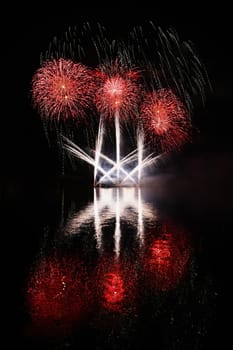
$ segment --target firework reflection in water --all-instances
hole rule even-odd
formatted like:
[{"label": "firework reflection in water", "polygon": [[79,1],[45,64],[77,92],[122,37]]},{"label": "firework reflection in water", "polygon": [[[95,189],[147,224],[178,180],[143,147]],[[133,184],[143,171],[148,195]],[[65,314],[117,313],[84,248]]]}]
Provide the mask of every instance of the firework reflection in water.
[{"label": "firework reflection in water", "polygon": [[80,259],[63,256],[59,258],[58,254],[54,254],[43,258],[35,264],[35,268],[31,270],[28,282],[27,295],[27,301],[28,307],[32,321],[32,332],[51,336],[52,335],[60,336],[68,334],[78,327],[85,318],[90,304],[90,292],[87,286],[87,275],[85,267]]},{"label": "firework reflection in water", "polygon": [[[69,338],[69,334],[79,337],[83,331],[96,336],[96,341],[100,348],[111,348],[111,344],[124,342],[131,345],[142,337],[144,342],[148,336],[153,336],[156,328],[162,329],[168,349],[175,342],[178,348],[192,337],[200,341],[201,333],[207,324],[205,317],[209,317],[209,312],[212,308],[213,299],[210,276],[201,270],[201,276],[197,273],[198,263],[195,251],[200,245],[193,247],[191,234],[181,225],[161,218],[153,203],[147,201],[142,188],[95,188],[93,201],[81,207],[78,200],[79,211],[74,213],[74,206],[69,207],[73,212],[67,211],[67,217],[63,220],[64,227],[60,227],[56,237],[52,236],[63,255],[41,253],[41,259],[36,262],[28,281],[26,299],[33,330],[30,335],[38,337],[45,335],[58,341],[63,337]],[[164,338],[159,330],[156,336]]]},{"label": "firework reflection in water", "polygon": [[134,229],[140,245],[142,245],[144,241],[144,236],[145,226],[149,223],[157,220],[157,215],[156,211],[151,204],[146,202],[142,197],[141,188],[102,188],[94,189],[94,200],[91,202],[84,208],[78,212],[73,214],[69,220],[68,220],[64,229],[64,233],[69,236],[81,234],[82,230],[94,223],[96,243],[97,249],[101,250],[103,246],[103,231],[105,226],[111,224],[114,229],[114,251],[117,257],[120,255],[120,245],[122,232],[122,224],[126,224]]},{"label": "firework reflection in water", "polygon": [[189,234],[181,227],[177,227],[173,225],[165,223],[153,233],[149,235],[151,242],[148,241],[143,260],[144,262],[144,267],[147,285],[154,290],[164,292],[175,289],[177,288],[184,277],[187,270],[191,255],[191,244]]}]

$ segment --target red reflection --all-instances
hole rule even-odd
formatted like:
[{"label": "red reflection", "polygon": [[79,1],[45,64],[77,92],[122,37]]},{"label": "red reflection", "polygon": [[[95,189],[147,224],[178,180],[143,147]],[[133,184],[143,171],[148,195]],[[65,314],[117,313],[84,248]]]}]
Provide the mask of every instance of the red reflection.
[{"label": "red reflection", "polygon": [[57,256],[44,258],[31,276],[28,283],[27,298],[29,309],[34,325],[44,331],[49,332],[53,331],[58,332],[63,331],[67,332],[75,325],[79,322],[87,306],[88,291],[85,284],[85,279],[86,275],[82,264],[75,259],[70,258],[66,259],[65,258],[59,259]]},{"label": "red reflection", "polygon": [[108,261],[108,259],[103,259],[98,268],[97,278],[97,282],[99,286],[99,289],[101,305],[105,310],[113,312],[125,312],[129,308],[133,306],[133,302],[135,298],[135,272],[132,265],[130,269],[129,263],[116,261],[114,262]]},{"label": "red reflection", "polygon": [[123,302],[125,296],[125,292],[124,283],[122,277],[119,272],[111,272],[106,274],[103,284],[104,284],[103,293],[104,306],[108,309],[113,311],[118,309],[119,304]]},{"label": "red reflection", "polygon": [[190,244],[183,229],[177,231],[174,227],[169,227],[167,226],[162,228],[162,232],[160,236],[152,240],[145,255],[144,262],[144,266],[149,284],[158,291],[168,291],[177,287],[177,286],[184,275],[190,255]]}]

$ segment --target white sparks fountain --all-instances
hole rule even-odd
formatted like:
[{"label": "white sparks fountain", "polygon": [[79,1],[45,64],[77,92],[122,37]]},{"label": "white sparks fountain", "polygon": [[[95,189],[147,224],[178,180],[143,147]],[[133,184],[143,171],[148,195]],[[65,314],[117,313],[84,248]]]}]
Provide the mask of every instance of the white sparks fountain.
[{"label": "white sparks fountain", "polygon": [[[64,148],[76,157],[86,162],[94,167],[94,187],[100,186],[106,186],[113,187],[117,186],[121,187],[128,186],[140,186],[142,183],[142,175],[144,169],[156,163],[163,154],[157,155],[155,156],[153,152],[143,158],[145,151],[144,139],[142,130],[137,132],[137,148],[121,158],[121,139],[119,115],[116,112],[115,119],[115,125],[116,155],[114,160],[109,157],[102,152],[105,131],[103,119],[101,117],[99,124],[98,133],[96,141],[96,147],[94,151],[90,149],[88,153],[86,152],[73,142],[64,136],[63,135],[64,144]],[[105,169],[102,163],[103,161],[108,164],[108,169]],[[90,155],[94,153],[94,157]],[[128,167],[131,170],[127,170]]]}]

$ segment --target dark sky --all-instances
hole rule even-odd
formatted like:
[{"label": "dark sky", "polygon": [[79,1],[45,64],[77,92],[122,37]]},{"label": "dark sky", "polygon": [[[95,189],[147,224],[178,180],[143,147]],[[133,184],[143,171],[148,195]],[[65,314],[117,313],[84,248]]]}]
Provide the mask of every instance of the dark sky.
[{"label": "dark sky", "polygon": [[149,7],[126,9],[120,7],[112,8],[67,8],[48,13],[45,8],[21,9],[21,15],[17,17],[17,9],[12,13],[6,15],[8,19],[8,28],[4,28],[2,41],[4,61],[2,73],[5,78],[4,91],[5,95],[2,101],[2,113],[3,127],[2,131],[3,153],[3,158],[6,162],[3,172],[6,176],[17,176],[31,171],[32,175],[53,173],[55,165],[48,149],[39,117],[32,108],[30,101],[30,83],[33,73],[39,66],[40,53],[46,50],[51,39],[64,33],[68,27],[76,24],[80,27],[85,21],[99,22],[105,26],[113,38],[124,37],[134,25],[142,25],[151,19],[163,28],[170,26],[175,27],[180,37],[185,40],[190,39],[195,45],[209,75],[214,90],[208,96],[205,108],[200,112],[198,124],[200,135],[198,148],[209,152],[233,151],[233,140],[230,126],[232,113],[231,102],[233,97],[232,88],[232,63],[230,22],[227,18],[227,8],[222,9],[216,9],[215,14],[212,6],[210,13],[203,13],[201,9],[188,4],[186,8],[176,9],[176,11]]}]

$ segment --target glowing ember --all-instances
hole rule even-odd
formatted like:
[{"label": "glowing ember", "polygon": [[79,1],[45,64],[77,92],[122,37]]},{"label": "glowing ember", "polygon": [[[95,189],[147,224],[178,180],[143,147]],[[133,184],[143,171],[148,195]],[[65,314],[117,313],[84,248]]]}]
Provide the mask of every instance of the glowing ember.
[{"label": "glowing ember", "polygon": [[33,78],[32,85],[32,95],[35,106],[38,107],[41,114],[51,118],[66,118],[70,117],[77,118],[84,116],[87,108],[89,108],[92,101],[94,89],[94,82],[90,70],[85,66],[80,63],[74,63],[73,61],[60,58],[59,60],[53,60],[44,62],[43,66],[37,70]]},{"label": "glowing ember", "polygon": [[150,93],[146,96],[141,108],[141,114],[146,131],[149,136],[161,149],[165,151],[180,147],[188,139],[190,126],[189,118],[186,109],[182,103],[171,90],[165,89],[161,89]]}]

